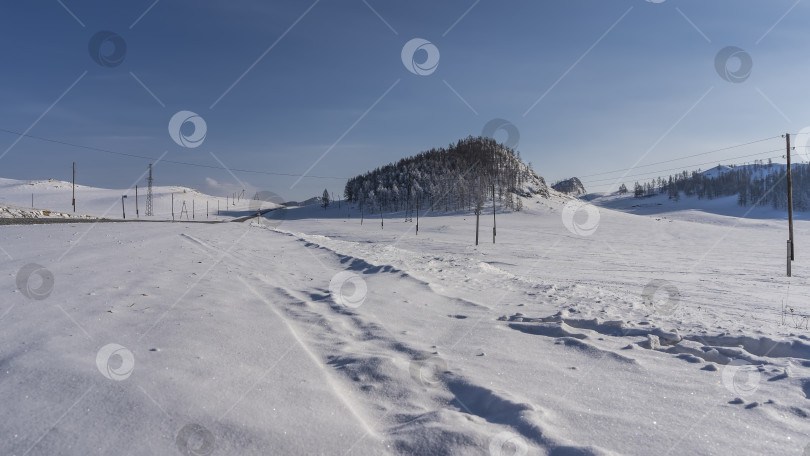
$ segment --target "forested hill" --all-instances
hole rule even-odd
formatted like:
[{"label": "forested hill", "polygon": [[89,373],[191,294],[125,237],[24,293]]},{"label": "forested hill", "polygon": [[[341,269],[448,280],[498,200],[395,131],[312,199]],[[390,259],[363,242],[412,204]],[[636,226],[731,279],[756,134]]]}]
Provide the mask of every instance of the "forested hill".
[{"label": "forested hill", "polygon": [[445,148],[432,149],[387,165],[351,179],[347,182],[344,193],[347,200],[360,205],[370,211],[412,211],[418,203],[421,211],[429,210],[442,212],[475,209],[492,201],[493,196],[500,207],[512,210],[521,210],[523,205],[522,198],[534,195],[549,197],[549,191],[544,179],[521,161],[519,154],[490,138],[469,137]]},{"label": "forested hill", "polygon": [[[787,209],[787,168],[785,164],[764,163],[759,161],[752,164],[737,166],[719,166],[704,172],[696,171],[690,174],[686,171],[663,179],[659,178],[644,184],[636,182],[634,188],[634,196],[640,198],[657,194],[666,194],[672,199],[678,199],[682,196],[711,199],[736,195],[738,203],[743,206],[769,206],[775,209]],[[810,164],[800,163],[791,165],[793,186],[793,204],[795,209],[801,211],[810,211]],[[619,193],[626,192],[626,188],[622,188]]]}]

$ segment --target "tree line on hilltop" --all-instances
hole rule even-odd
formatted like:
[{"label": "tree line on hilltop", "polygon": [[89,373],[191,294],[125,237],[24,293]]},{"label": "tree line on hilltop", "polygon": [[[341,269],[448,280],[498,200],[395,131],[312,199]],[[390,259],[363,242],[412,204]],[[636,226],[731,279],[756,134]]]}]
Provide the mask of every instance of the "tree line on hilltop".
[{"label": "tree line on hilltop", "polygon": [[[698,170],[690,173],[686,171],[663,178],[659,177],[644,183],[635,182],[632,195],[638,199],[666,193],[670,199],[679,200],[682,194],[687,197],[696,197],[700,199],[712,199],[737,195],[737,203],[742,206],[769,206],[775,209],[787,209],[787,165],[774,164],[769,160],[767,164],[760,160],[750,165],[732,167],[715,173],[705,173]],[[793,201],[794,209],[802,211],[810,211],[810,163],[800,163],[791,165],[793,188]],[[620,194],[630,193],[623,183],[618,190]]]},{"label": "tree line on hilltop", "polygon": [[523,205],[522,198],[536,193],[548,197],[548,191],[544,179],[535,173],[530,166],[523,163],[519,153],[498,143],[494,139],[482,137],[469,137],[445,148],[435,148],[378,168],[348,180],[344,192],[345,199],[370,212],[381,211],[385,212],[412,211],[418,206],[423,211],[433,211],[446,212],[464,210],[478,210],[488,202],[495,202],[505,209],[520,211]]}]

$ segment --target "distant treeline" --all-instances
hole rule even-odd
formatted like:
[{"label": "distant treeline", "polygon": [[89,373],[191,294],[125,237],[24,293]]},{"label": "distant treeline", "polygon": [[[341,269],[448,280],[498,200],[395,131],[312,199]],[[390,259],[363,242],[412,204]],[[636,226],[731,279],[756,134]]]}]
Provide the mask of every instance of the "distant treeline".
[{"label": "distant treeline", "polygon": [[[670,199],[679,200],[681,196],[711,199],[736,195],[738,203],[743,206],[769,206],[775,209],[787,209],[787,165],[768,163],[758,161],[751,165],[739,166],[724,170],[717,175],[695,171],[690,174],[686,171],[664,178],[660,177],[643,184],[636,182],[633,191],[634,197],[641,198],[658,194],[667,194]],[[810,163],[792,164],[793,198],[794,209],[802,211],[810,211]],[[622,184],[619,193],[627,193],[628,189]]]},{"label": "distant treeline", "polygon": [[348,180],[344,192],[345,198],[369,211],[413,211],[418,202],[422,211],[450,211],[476,209],[493,200],[493,189],[495,199],[502,207],[512,210],[521,210],[523,204],[519,196],[527,196],[531,193],[548,196],[548,190],[543,179],[521,161],[519,154],[490,138],[478,137],[469,137],[445,148],[432,149],[387,165]]}]

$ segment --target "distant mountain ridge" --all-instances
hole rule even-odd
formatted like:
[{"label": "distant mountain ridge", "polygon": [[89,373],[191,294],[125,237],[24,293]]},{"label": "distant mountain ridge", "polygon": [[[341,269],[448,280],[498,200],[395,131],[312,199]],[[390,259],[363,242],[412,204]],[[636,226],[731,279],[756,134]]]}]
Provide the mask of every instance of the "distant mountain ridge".
[{"label": "distant mountain ridge", "polygon": [[545,180],[520,159],[519,153],[489,138],[479,137],[469,137],[445,148],[432,149],[373,170],[348,180],[344,192],[345,199],[373,211],[412,211],[417,204],[422,210],[447,211],[476,209],[493,200],[501,207],[511,210],[521,210],[523,206],[522,198],[537,195],[548,199],[549,190]]}]

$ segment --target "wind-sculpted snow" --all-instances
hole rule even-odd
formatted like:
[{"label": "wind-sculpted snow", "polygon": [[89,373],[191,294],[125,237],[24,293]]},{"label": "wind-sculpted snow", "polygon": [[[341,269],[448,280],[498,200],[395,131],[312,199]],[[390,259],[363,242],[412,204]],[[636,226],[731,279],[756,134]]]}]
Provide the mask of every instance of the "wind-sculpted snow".
[{"label": "wind-sculpted snow", "polygon": [[[802,335],[793,340],[775,341],[768,337],[733,336],[686,335],[682,336],[677,332],[667,332],[657,328],[651,328],[645,323],[640,327],[631,326],[619,321],[601,321],[597,319],[566,318],[559,313],[549,317],[530,318],[519,313],[508,317],[504,316],[498,320],[510,322],[507,327],[524,333],[554,338],[560,343],[580,349],[598,358],[608,357],[621,362],[636,363],[634,359],[609,350],[598,349],[594,344],[606,336],[616,339],[616,344],[629,343],[621,350],[630,350],[639,347],[671,354],[676,358],[695,364],[713,363],[719,366],[702,366],[702,370],[715,372],[727,365],[759,366],[757,370],[763,370],[761,366],[773,366],[765,375],[769,381],[780,381],[799,374],[810,377],[810,344],[806,342],[810,338]],[[809,379],[801,379],[801,388],[807,397]]]},{"label": "wind-sculpted snow", "polygon": [[[360,223],[357,208],[289,208],[281,224],[262,218],[223,224],[163,223],[72,224],[1,227],[0,246],[6,268],[0,325],[7,339],[0,350],[0,392],[6,400],[0,416],[0,454],[114,454],[124,447],[129,455],[196,454],[453,454],[492,455],[801,454],[810,428],[810,364],[803,297],[810,292],[806,259],[798,254],[792,279],[783,278],[782,228],[777,221],[741,222],[737,220],[665,221],[600,208],[598,228],[585,237],[562,221],[569,198],[533,198],[522,213],[497,213],[498,243],[473,244],[474,217],[465,212],[420,218],[420,231],[402,215]],[[805,223],[797,222],[797,239],[810,235]],[[491,228],[492,218],[482,218],[482,230]]]}]

